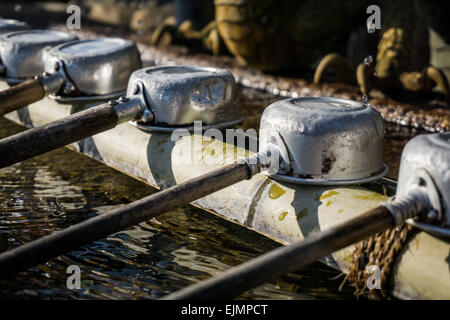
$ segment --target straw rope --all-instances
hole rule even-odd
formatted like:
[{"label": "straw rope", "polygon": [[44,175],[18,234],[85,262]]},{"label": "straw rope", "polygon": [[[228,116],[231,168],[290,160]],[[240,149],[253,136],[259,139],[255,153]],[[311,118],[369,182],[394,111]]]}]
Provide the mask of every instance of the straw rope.
[{"label": "straw rope", "polygon": [[[356,248],[353,254],[351,267],[349,272],[341,286],[341,288],[347,279],[355,289],[355,295],[357,298],[364,297],[371,299],[385,299],[389,298],[389,282],[394,264],[397,256],[401,251],[409,238],[413,233],[413,227],[408,224],[404,223],[397,227],[378,234],[368,238],[356,244]],[[369,289],[367,284],[369,278],[374,274],[366,271],[366,266],[375,265],[380,268],[380,289]]]}]

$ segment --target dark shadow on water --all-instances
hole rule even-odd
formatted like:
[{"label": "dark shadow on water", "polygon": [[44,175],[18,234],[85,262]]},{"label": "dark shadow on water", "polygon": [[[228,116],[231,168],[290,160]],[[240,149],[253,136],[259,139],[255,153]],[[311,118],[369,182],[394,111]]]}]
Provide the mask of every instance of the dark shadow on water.
[{"label": "dark shadow on water", "polygon": [[30,127],[34,127],[33,122],[32,122],[28,108],[28,106],[27,106],[17,110],[17,114],[19,119],[25,126]]}]

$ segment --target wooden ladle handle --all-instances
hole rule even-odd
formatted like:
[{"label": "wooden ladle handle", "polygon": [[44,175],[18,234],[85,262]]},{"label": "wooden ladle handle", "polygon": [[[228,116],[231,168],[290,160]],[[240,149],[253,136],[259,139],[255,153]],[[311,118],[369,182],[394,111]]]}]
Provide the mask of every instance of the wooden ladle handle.
[{"label": "wooden ladle handle", "polygon": [[34,80],[29,80],[14,86],[13,86],[6,90],[0,92],[0,116],[5,114],[19,109],[32,103],[40,100],[44,98],[45,94],[45,90],[41,80],[39,79],[32,79]]},{"label": "wooden ladle handle", "polygon": [[0,168],[25,160],[96,134],[115,127],[119,119],[117,114],[112,106],[107,103],[84,110],[45,125],[27,130],[5,138],[0,140]]}]

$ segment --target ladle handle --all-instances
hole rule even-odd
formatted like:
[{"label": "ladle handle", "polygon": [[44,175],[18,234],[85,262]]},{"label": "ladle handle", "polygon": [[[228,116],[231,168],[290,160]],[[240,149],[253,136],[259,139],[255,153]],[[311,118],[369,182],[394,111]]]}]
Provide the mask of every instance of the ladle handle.
[{"label": "ladle handle", "polygon": [[231,299],[243,292],[266,282],[276,279],[289,272],[294,272],[318,259],[366,238],[367,237],[395,226],[392,215],[386,207],[379,206],[349,221],[316,233],[304,240],[295,242],[288,246],[276,249],[231,269],[217,276],[183,289],[163,298],[167,300],[174,299],[178,300],[183,299],[197,300],[202,299]]},{"label": "ladle handle", "polygon": [[5,167],[47,152],[115,127],[119,119],[117,112],[110,104],[106,103],[74,114],[69,116],[47,124],[43,126],[30,129],[0,140],[0,168]]},{"label": "ladle handle", "polygon": [[13,86],[6,90],[0,92],[0,116],[19,109],[30,104],[40,100],[44,98],[45,94],[45,90],[41,80],[37,79],[29,80],[14,86]]}]

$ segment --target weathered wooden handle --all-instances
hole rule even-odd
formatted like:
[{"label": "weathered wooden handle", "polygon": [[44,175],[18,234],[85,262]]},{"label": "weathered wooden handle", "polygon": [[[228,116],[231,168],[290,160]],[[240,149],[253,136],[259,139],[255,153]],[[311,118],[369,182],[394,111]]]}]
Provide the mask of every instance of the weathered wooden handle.
[{"label": "weathered wooden handle", "polygon": [[318,259],[366,238],[367,237],[395,226],[395,222],[389,210],[383,206],[379,206],[351,220],[312,235],[304,240],[296,242],[286,247],[281,247],[231,269],[217,276],[183,289],[165,297],[162,299],[189,299],[193,300],[204,299],[230,299],[245,291],[255,287],[265,282],[276,279],[289,272],[294,272]]},{"label": "weathered wooden handle", "polygon": [[17,272],[22,269],[44,262],[51,258],[75,249],[90,242],[97,240],[151,218],[157,216],[222,189],[243,180],[249,178],[249,171],[246,164],[232,164],[169,188],[149,196],[88,220],[9,251],[0,254],[0,277],[4,277],[9,274]]},{"label": "weathered wooden handle", "polygon": [[41,80],[37,79],[29,80],[9,88],[9,89],[0,92],[0,116],[19,109],[44,98],[45,94],[45,90]]},{"label": "weathered wooden handle", "polygon": [[118,116],[114,109],[108,104],[104,104],[77,113],[59,120],[50,123],[43,126],[34,128],[11,136],[0,140],[0,168],[2,168],[33,157],[82,139],[115,127],[118,121]]}]

